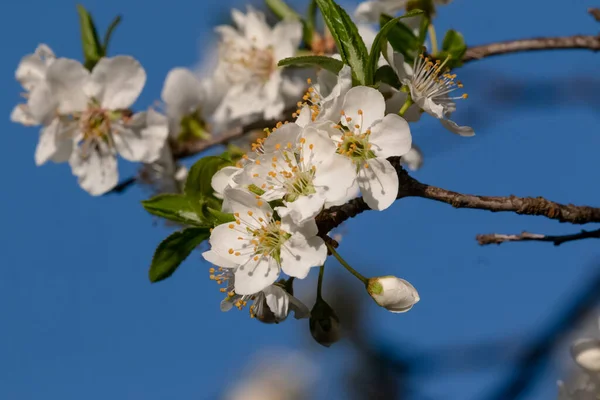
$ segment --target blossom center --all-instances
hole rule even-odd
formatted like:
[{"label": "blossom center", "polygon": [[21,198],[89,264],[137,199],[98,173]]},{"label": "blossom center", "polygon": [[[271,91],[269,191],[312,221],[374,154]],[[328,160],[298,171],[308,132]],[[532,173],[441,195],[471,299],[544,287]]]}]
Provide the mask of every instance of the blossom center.
[{"label": "blossom center", "polygon": [[80,129],[84,136],[84,140],[91,139],[97,139],[106,138],[111,129],[111,117],[108,111],[93,105],[91,105],[87,110],[83,112],[79,118],[79,123]]},{"label": "blossom center", "polygon": [[250,80],[258,80],[264,83],[268,81],[271,75],[277,68],[272,46],[261,49],[253,45],[248,46],[240,46],[233,41],[225,42],[221,54],[221,58],[228,66],[226,73],[230,81],[237,83],[241,83]]},{"label": "blossom center", "polygon": [[186,115],[181,118],[180,125],[180,130],[177,136],[178,140],[182,142],[187,142],[197,140],[205,140],[210,138],[206,128],[206,124],[202,118],[201,110],[197,109],[191,113]]},{"label": "blossom center", "polygon": [[448,94],[460,88],[463,88],[463,84],[459,81],[455,81],[457,75],[448,73],[445,66],[450,59],[449,55],[444,62],[437,60],[434,62],[422,54],[415,59],[414,70],[414,74],[412,78],[412,92],[422,98],[430,98],[439,102],[458,99],[465,99],[469,96],[466,93],[460,96],[449,98]]}]

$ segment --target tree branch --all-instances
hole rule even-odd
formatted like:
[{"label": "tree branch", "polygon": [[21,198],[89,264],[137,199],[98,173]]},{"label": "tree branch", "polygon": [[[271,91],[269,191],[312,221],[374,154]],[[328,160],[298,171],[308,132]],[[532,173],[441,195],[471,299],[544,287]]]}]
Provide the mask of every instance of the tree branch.
[{"label": "tree branch", "polygon": [[596,51],[600,51],[600,36],[586,35],[573,35],[575,36],[557,37],[545,37],[507,41],[472,47],[468,48],[463,58],[464,63],[492,56],[511,53],[535,51],[545,50],[586,49]]},{"label": "tree branch", "polygon": [[[464,194],[425,184],[418,181],[410,176],[401,165],[399,156],[388,159],[395,168],[399,178],[399,191],[397,199],[408,197],[419,197],[449,204],[456,208],[467,208],[485,210],[493,212],[510,212],[525,215],[536,215],[573,224],[584,224],[592,222],[600,222],[600,209],[587,206],[565,205],[539,197],[518,197],[513,195],[505,197],[497,196],[484,196]],[[338,226],[343,222],[369,209],[361,197],[342,205],[325,210],[316,217],[320,233],[326,233]]]},{"label": "tree branch", "polygon": [[590,231],[583,230],[578,233],[566,235],[547,235],[524,232],[520,234],[506,235],[508,234],[481,234],[476,237],[480,245],[500,244],[506,242],[538,241],[543,242],[550,242],[557,246],[562,244],[568,242],[592,238],[600,239],[600,229],[596,230]]}]

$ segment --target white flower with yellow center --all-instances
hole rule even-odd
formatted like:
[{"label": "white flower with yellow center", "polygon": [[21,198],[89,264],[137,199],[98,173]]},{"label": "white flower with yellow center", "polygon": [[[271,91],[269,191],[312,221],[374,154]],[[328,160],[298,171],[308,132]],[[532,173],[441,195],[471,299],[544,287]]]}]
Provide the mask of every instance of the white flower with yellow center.
[{"label": "white flower with yellow center", "polygon": [[276,219],[270,206],[265,201],[258,199],[252,194],[239,189],[228,188],[225,193],[236,220],[231,223],[219,225],[213,229],[209,241],[212,249],[202,254],[205,259],[223,268],[233,268],[235,277],[234,289],[236,294],[249,295],[257,293],[275,282],[279,276],[281,270],[289,276],[304,279],[312,267],[323,265],[327,255],[327,249],[323,240],[316,236],[318,232],[315,221],[311,220],[302,225],[296,225],[288,218]]},{"label": "white flower with yellow center", "polygon": [[385,101],[382,94],[375,89],[363,86],[358,86],[353,88],[346,94],[342,108],[341,124],[330,130],[330,136],[337,144],[337,152],[351,160],[355,164],[358,185],[365,201],[369,207],[375,210],[383,210],[389,207],[395,200],[398,192],[399,183],[397,173],[387,158],[394,156],[404,156],[411,148],[412,139],[408,123],[402,118],[396,114],[385,115]]},{"label": "white flower with yellow center", "polygon": [[140,64],[132,58],[125,55],[112,58],[102,58],[90,73],[78,61],[67,59],[58,59],[47,69],[46,78],[48,89],[39,107],[30,106],[31,112],[47,125],[42,131],[36,155],[36,161],[39,165],[49,159],[64,161],[69,160],[73,172],[78,178],[80,186],[94,196],[103,194],[115,186],[118,180],[116,153],[129,161],[153,162],[159,158],[168,133],[167,121],[165,117],[152,110],[131,115],[129,108],[138,97],[145,83],[146,75]]},{"label": "white flower with yellow center", "polygon": [[351,69],[348,65],[344,65],[337,76],[331,72],[326,70],[319,71],[316,84],[310,88],[303,98],[304,102],[299,102],[297,106],[302,107],[297,114],[296,124],[303,127],[311,123],[316,123],[326,121],[333,121],[339,118],[339,115],[345,95],[352,87],[352,82]]},{"label": "white flower with yellow center", "polygon": [[289,77],[277,64],[282,58],[293,57],[301,42],[302,28],[300,22],[292,20],[283,20],[272,28],[268,25],[264,14],[249,8],[246,14],[234,9],[232,15],[236,28],[229,26],[219,26],[216,30],[222,36],[219,51],[219,61],[216,71],[219,79],[224,79],[229,88],[216,112],[215,118],[216,122],[222,124],[246,117],[261,117],[267,119],[280,118],[287,104],[292,104],[304,91],[304,82]]},{"label": "white flower with yellow center", "polygon": [[18,104],[13,110],[10,117],[12,122],[20,123],[27,126],[39,125],[42,121],[39,121],[31,112],[29,106],[30,102],[35,104],[47,89],[45,80],[48,67],[53,63],[56,58],[52,50],[44,44],[40,44],[36,49],[34,53],[23,57],[16,71],[15,76],[18,81],[26,92],[22,95],[27,99],[27,103]]},{"label": "white flower with yellow center", "polygon": [[246,166],[243,172],[235,177],[234,181],[267,201],[282,199],[285,207],[279,207],[275,209],[281,217],[289,216],[295,224],[301,224],[314,217],[327,205],[342,204],[349,200],[348,195],[349,188],[353,185],[356,175],[354,166],[347,158],[337,154],[335,145],[330,139],[326,131],[312,125],[302,128],[295,124],[291,123],[284,125],[271,134],[263,143],[265,153]]},{"label": "white flower with yellow center", "polygon": [[450,96],[455,90],[463,88],[462,82],[456,80],[456,75],[445,72],[445,65],[448,59],[442,63],[439,59],[434,62],[422,55],[416,57],[413,68],[409,68],[404,61],[403,55],[399,53],[394,53],[392,66],[398,75],[401,82],[409,88],[412,99],[422,110],[440,120],[443,126],[452,132],[462,136],[471,136],[475,134],[471,127],[458,125],[449,119],[451,115],[456,109],[455,100],[468,98],[466,93],[459,96]]}]

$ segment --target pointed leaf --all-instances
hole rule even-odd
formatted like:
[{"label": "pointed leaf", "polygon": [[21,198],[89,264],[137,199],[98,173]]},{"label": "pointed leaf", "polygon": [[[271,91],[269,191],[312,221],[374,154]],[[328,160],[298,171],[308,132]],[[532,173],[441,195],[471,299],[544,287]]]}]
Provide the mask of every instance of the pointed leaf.
[{"label": "pointed leaf", "polygon": [[225,213],[209,207],[207,207],[207,213],[212,220],[214,226],[220,225],[226,223],[233,222],[236,220],[233,214],[229,213]]},{"label": "pointed leaf", "polygon": [[[400,17],[395,19],[387,15],[380,15],[380,25],[382,26],[382,30],[391,23],[391,25],[386,32],[386,38],[395,52],[401,53],[405,58],[406,62],[411,63],[419,50],[421,45],[418,39],[411,30],[405,24],[400,21],[394,21],[403,17]],[[418,14],[423,13],[420,10]],[[376,48],[373,46],[372,51]]]},{"label": "pointed leaf", "polygon": [[112,35],[115,29],[120,23],[122,19],[122,17],[120,16],[116,16],[111,23],[107,29],[106,33],[105,33],[103,42],[102,47],[102,56],[107,56],[108,52],[108,46],[109,46]]},{"label": "pointed leaf", "polygon": [[210,232],[209,228],[189,228],[182,231],[174,233],[161,242],[157,248],[154,254],[149,272],[149,278],[152,283],[157,282],[165,279],[172,275],[179,266],[199,244],[210,237]]},{"label": "pointed leaf", "polygon": [[162,194],[142,202],[143,207],[151,214],[185,225],[200,226],[205,226],[206,224],[198,215],[197,213],[190,203],[187,197],[179,194]]},{"label": "pointed leaf", "polygon": [[452,57],[447,64],[450,68],[453,68],[462,65],[462,59],[467,49],[467,46],[462,35],[458,32],[454,30],[449,30],[446,34],[444,38],[442,46],[442,50],[439,55],[436,55],[436,58],[444,60],[448,56]]},{"label": "pointed leaf", "polygon": [[231,161],[215,156],[209,156],[200,159],[190,169],[185,185],[184,192],[188,198],[199,200],[204,197],[214,198],[213,192],[214,191],[211,185],[212,178],[217,171],[228,165],[232,165]]},{"label": "pointed leaf", "polygon": [[317,66],[334,73],[337,75],[344,65],[342,61],[335,59],[331,57],[313,55],[315,56],[306,56],[285,58],[279,61],[278,66]]},{"label": "pointed leaf", "polygon": [[79,17],[81,32],[81,37],[84,56],[85,61],[84,64],[87,69],[91,70],[102,56],[102,47],[98,37],[96,27],[90,14],[82,5],[78,4],[77,9]]}]

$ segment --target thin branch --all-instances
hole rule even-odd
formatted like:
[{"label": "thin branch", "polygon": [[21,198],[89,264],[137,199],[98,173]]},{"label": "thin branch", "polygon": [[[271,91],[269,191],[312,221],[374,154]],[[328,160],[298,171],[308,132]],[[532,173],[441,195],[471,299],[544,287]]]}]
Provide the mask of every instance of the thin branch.
[{"label": "thin branch", "polygon": [[557,246],[567,242],[575,241],[592,238],[600,239],[600,229],[592,231],[583,230],[578,233],[566,235],[547,235],[524,232],[520,234],[506,235],[508,234],[483,234],[476,237],[480,245],[499,244],[506,242],[540,241],[541,242],[550,242]]},{"label": "thin branch", "polygon": [[[518,214],[543,216],[547,218],[573,224],[584,224],[594,222],[600,222],[600,208],[585,206],[567,205],[551,201],[541,197],[493,196],[483,196],[460,193],[422,183],[411,177],[401,165],[399,157],[388,158],[395,168],[399,178],[399,191],[397,199],[408,197],[419,197],[445,203],[457,208],[465,208],[485,210],[493,212],[510,212]],[[370,209],[362,198],[357,198],[343,205],[331,208],[322,212],[317,218],[317,223],[319,227],[319,232],[326,233],[338,226],[344,221]]]},{"label": "thin branch", "polygon": [[545,50],[586,49],[596,51],[600,51],[600,36],[588,35],[573,35],[575,36],[555,37],[545,37],[507,41],[472,47],[468,48],[463,58],[464,63],[492,56],[511,53],[535,51]]},{"label": "thin branch", "polygon": [[588,12],[596,21],[600,22],[600,9],[596,8],[590,8],[589,7]]}]

